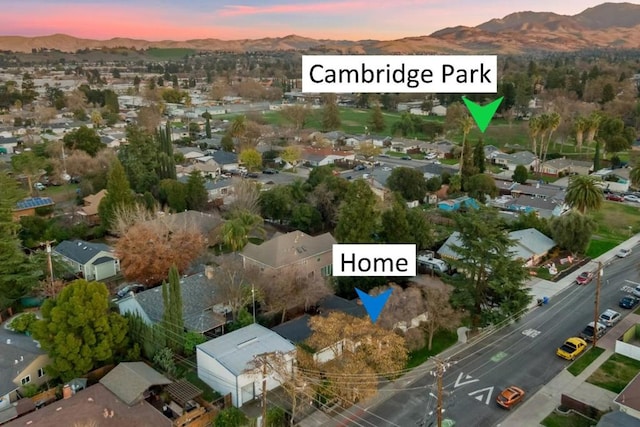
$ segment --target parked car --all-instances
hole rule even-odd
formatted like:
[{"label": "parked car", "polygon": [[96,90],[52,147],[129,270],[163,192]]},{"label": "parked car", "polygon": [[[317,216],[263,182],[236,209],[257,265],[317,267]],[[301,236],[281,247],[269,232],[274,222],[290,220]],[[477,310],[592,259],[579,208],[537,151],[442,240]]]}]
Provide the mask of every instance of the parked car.
[{"label": "parked car", "polygon": [[510,409],[514,406],[522,401],[524,397],[525,393],[520,387],[514,386],[509,386],[500,393],[497,397],[496,401],[498,405],[506,409]]},{"label": "parked car", "polygon": [[426,155],[425,155],[424,159],[427,160],[433,160],[437,158],[439,154],[431,152]]},{"label": "parked car", "polygon": [[118,298],[124,298],[130,294],[131,293],[137,293],[141,292],[145,290],[145,286],[144,286],[140,284],[130,284],[119,290],[116,294]]},{"label": "parked car", "polygon": [[406,156],[402,156],[401,159],[406,160],[412,160],[412,157],[408,155],[404,155]]},{"label": "parked car", "polygon": [[592,342],[594,335],[598,338],[602,337],[606,333],[607,329],[606,325],[599,322],[598,323],[590,322],[583,330],[579,335],[583,339],[587,342]]},{"label": "parked car", "polygon": [[386,171],[392,171],[392,168],[388,166],[385,166],[381,168],[383,169],[381,170]]},{"label": "parked car", "polygon": [[624,196],[624,200],[627,201],[631,202],[640,203],[640,197],[639,197],[635,195],[629,194]]},{"label": "parked car", "polygon": [[37,182],[33,185],[36,190],[41,191],[45,190],[46,188],[47,187],[43,184],[39,182]]},{"label": "parked car", "polygon": [[589,284],[592,280],[594,276],[593,272],[588,272],[586,271],[582,273],[576,278],[577,285],[584,285]]},{"label": "parked car", "polygon": [[257,178],[260,176],[256,173],[252,172],[245,175],[249,178]]},{"label": "parked car", "polygon": [[633,296],[640,298],[640,285],[637,285],[632,292]]},{"label": "parked car", "polygon": [[587,348],[587,342],[581,338],[577,337],[571,337],[566,340],[561,347],[558,348],[556,352],[557,355],[562,358],[573,361]]},{"label": "parked car", "polygon": [[616,256],[620,258],[624,258],[628,256],[632,253],[632,249],[623,249],[625,248],[621,249],[617,252]]},{"label": "parked car", "polygon": [[607,200],[620,202],[624,201],[624,197],[620,195],[612,193],[611,193],[606,196],[606,198]]},{"label": "parked car", "polygon": [[621,318],[621,314],[611,309],[606,309],[599,317],[598,322],[610,327],[616,324]]},{"label": "parked car", "polygon": [[357,165],[352,169],[355,171],[361,171],[366,169],[366,166],[365,166],[361,164]]},{"label": "parked car", "polygon": [[626,309],[633,309],[640,301],[640,299],[634,296],[630,295],[625,295],[619,302],[619,307]]},{"label": "parked car", "polygon": [[276,170],[272,168],[268,168],[263,170],[263,174],[277,174],[280,173]]}]

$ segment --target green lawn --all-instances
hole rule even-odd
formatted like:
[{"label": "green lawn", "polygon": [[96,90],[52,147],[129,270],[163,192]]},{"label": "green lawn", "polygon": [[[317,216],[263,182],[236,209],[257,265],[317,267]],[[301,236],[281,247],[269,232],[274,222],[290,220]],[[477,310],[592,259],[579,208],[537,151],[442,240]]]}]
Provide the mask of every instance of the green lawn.
[{"label": "green lawn", "polygon": [[618,354],[613,354],[604,364],[587,379],[587,382],[619,394],[626,386],[640,371],[640,361],[635,360]]},{"label": "green lawn", "polygon": [[592,427],[594,424],[594,422],[584,417],[574,413],[571,413],[567,415],[563,415],[555,413],[552,413],[544,419],[541,424],[546,427]]},{"label": "green lawn", "polygon": [[590,214],[596,222],[598,226],[594,234],[600,237],[601,239],[619,243],[627,239],[632,235],[640,232],[640,209],[634,206],[624,204],[619,202],[605,201],[599,211]]},{"label": "green lawn", "polygon": [[579,358],[570,365],[567,369],[572,375],[577,376],[582,372],[595,360],[604,352],[604,349],[597,347],[594,348],[592,347]]},{"label": "green lawn", "polygon": [[586,255],[591,258],[596,258],[612,249],[622,242],[619,240],[594,240],[596,239],[590,241],[589,246],[587,250]]},{"label": "green lawn", "polygon": [[185,379],[203,391],[202,398],[207,401],[210,402],[221,397],[220,393],[219,393],[214,390],[200,379],[197,374],[196,370],[190,369],[185,375]]},{"label": "green lawn", "polygon": [[440,353],[455,344],[458,338],[456,331],[440,331],[435,334],[433,338],[432,349],[428,350],[426,346],[422,349],[410,352],[406,368],[410,369],[420,365],[429,359],[429,357],[434,356]]}]

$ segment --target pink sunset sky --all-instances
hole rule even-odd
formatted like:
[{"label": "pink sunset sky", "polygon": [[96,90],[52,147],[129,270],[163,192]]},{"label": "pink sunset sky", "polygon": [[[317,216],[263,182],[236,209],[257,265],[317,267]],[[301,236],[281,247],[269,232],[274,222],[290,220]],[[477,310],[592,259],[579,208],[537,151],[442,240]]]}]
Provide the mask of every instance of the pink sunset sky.
[{"label": "pink sunset sky", "polygon": [[392,39],[410,36],[426,35],[445,27],[460,25],[474,26],[493,18],[500,18],[513,12],[531,10],[573,15],[602,1],[568,0],[561,1],[539,0],[534,2],[522,0],[371,0],[367,1],[355,0],[247,0],[234,2],[218,0],[188,0],[183,2],[162,0],[21,0],[4,3],[0,22],[0,35],[40,36],[61,33],[83,38],[100,39],[123,37],[151,40],[182,40],[204,38],[232,39],[276,37],[292,34],[313,38],[354,40],[367,39]]}]

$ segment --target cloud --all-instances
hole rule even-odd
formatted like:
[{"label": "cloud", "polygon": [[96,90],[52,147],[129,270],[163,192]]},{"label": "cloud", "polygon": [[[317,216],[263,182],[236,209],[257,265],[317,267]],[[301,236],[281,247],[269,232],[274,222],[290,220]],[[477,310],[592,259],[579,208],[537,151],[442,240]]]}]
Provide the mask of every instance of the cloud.
[{"label": "cloud", "polygon": [[258,6],[238,5],[233,5],[225,6],[219,13],[220,16],[238,16],[255,15],[278,14],[318,13],[343,13],[347,10],[360,9],[366,8],[369,3],[364,1],[345,1],[341,2],[324,2],[301,4],[286,4]]}]

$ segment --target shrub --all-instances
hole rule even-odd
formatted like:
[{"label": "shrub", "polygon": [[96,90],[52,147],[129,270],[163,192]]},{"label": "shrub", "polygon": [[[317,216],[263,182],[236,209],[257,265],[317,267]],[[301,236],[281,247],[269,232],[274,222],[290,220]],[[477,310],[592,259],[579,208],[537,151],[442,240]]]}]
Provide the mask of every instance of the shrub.
[{"label": "shrub", "polygon": [[404,335],[405,341],[407,348],[410,352],[418,350],[424,348],[426,344],[426,340],[424,332],[421,328],[411,328],[406,331]]},{"label": "shrub", "polygon": [[33,313],[26,313],[21,315],[13,319],[9,327],[14,331],[20,333],[26,334],[31,332],[31,328],[37,320],[37,316]]}]

